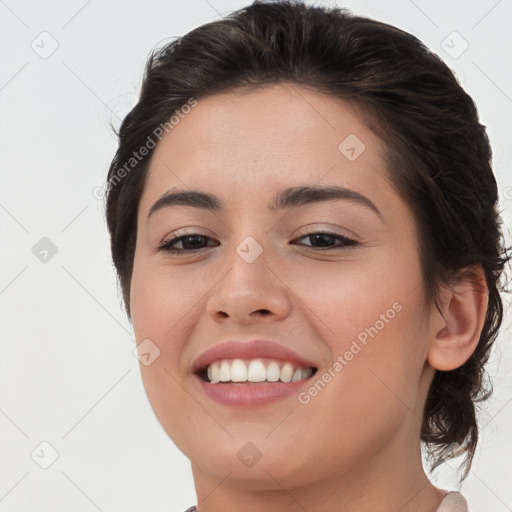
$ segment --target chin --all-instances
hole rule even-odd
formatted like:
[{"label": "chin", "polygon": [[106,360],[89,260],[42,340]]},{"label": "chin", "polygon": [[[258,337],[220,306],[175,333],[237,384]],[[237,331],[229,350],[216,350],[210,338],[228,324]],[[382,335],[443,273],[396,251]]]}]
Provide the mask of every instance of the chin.
[{"label": "chin", "polygon": [[318,457],[310,456],[303,450],[297,450],[297,438],[293,436],[288,437],[290,444],[286,445],[282,438],[266,439],[262,435],[260,441],[250,441],[251,437],[246,424],[246,431],[243,439],[236,436],[232,438],[225,438],[223,442],[215,442],[213,447],[212,439],[204,441],[208,447],[203,450],[196,444],[189,450],[182,450],[192,463],[193,471],[198,471],[208,475],[216,480],[221,481],[229,475],[228,479],[231,484],[238,483],[242,488],[256,491],[280,489],[279,483],[287,488],[296,487],[303,479],[305,483],[311,479],[311,464],[318,461]]}]

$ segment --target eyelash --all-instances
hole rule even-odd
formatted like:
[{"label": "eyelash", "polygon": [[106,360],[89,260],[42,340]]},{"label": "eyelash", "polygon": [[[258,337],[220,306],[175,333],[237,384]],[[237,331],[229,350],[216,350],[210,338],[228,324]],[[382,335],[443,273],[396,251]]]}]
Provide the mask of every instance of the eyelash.
[{"label": "eyelash", "polygon": [[[197,253],[206,247],[198,249],[187,250],[183,249],[175,249],[170,246],[180,241],[187,238],[200,237],[204,239],[211,239],[210,237],[196,233],[190,233],[192,234],[183,235],[164,242],[160,245],[158,250],[178,255],[181,254],[188,254]],[[319,251],[321,252],[330,250],[339,249],[346,247],[359,245],[358,242],[348,237],[338,234],[321,231],[322,232],[317,232],[309,233],[298,238],[297,240],[318,235],[326,235],[330,237],[336,238],[342,242],[342,245],[325,247],[323,248],[312,248],[306,249],[314,252]]]}]

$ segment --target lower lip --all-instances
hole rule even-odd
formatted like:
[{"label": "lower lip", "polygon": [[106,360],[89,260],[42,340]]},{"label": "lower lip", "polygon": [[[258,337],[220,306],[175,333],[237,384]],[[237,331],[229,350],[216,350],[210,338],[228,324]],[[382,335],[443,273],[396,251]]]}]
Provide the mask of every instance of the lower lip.
[{"label": "lower lip", "polygon": [[249,383],[219,383],[213,384],[204,380],[196,374],[195,376],[203,390],[210,398],[221,404],[237,407],[250,407],[272,403],[298,393],[299,389],[303,386],[309,384],[311,377],[304,380],[289,383],[277,382]]}]

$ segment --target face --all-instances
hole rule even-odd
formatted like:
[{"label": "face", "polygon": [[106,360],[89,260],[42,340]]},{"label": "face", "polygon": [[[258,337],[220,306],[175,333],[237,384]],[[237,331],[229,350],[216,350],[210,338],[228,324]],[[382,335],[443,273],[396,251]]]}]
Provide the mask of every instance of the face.
[{"label": "face", "polygon": [[[352,473],[372,462],[398,460],[405,450],[419,450],[420,419],[432,372],[426,361],[429,346],[431,305],[425,303],[416,231],[410,210],[389,183],[383,157],[383,145],[346,103],[296,85],[281,84],[256,91],[216,95],[204,98],[165,135],[155,150],[138,212],[137,239],[131,287],[131,315],[137,343],[144,341],[151,354],[140,366],[146,393],[159,422],[181,451],[191,460],[194,473],[220,481],[230,472],[232,481],[256,489],[268,487],[271,476],[289,488]],[[295,382],[207,383],[194,370],[199,358],[208,350],[231,339],[245,344],[260,338],[292,351],[294,355],[261,352],[263,367],[277,362],[279,379],[286,361],[295,357],[315,370],[312,376],[299,372]],[[166,201],[149,215],[154,204],[166,193],[195,191],[216,196],[217,208]],[[273,205],[275,198],[286,189],[298,187],[331,188],[330,194],[289,194]],[[238,353],[228,351],[219,359],[234,360]],[[349,190],[336,196],[331,187]],[[241,358],[249,364],[256,356]]]}]

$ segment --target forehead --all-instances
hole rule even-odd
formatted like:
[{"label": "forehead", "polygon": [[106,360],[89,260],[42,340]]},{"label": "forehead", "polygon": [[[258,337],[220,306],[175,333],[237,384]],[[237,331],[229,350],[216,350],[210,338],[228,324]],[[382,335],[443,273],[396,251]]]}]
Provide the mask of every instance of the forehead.
[{"label": "forehead", "polygon": [[336,98],[293,84],[279,84],[260,89],[218,94],[198,99],[197,105],[189,110],[169,132],[164,135],[154,151],[141,204],[141,212],[147,211],[150,202],[155,200],[164,192],[174,187],[196,189],[200,187],[207,191],[215,190],[218,195],[227,197],[230,190],[252,191],[255,197],[280,187],[294,185],[342,185],[367,194],[382,194],[386,176],[382,155],[384,150],[382,142],[361,120],[355,108]]}]

